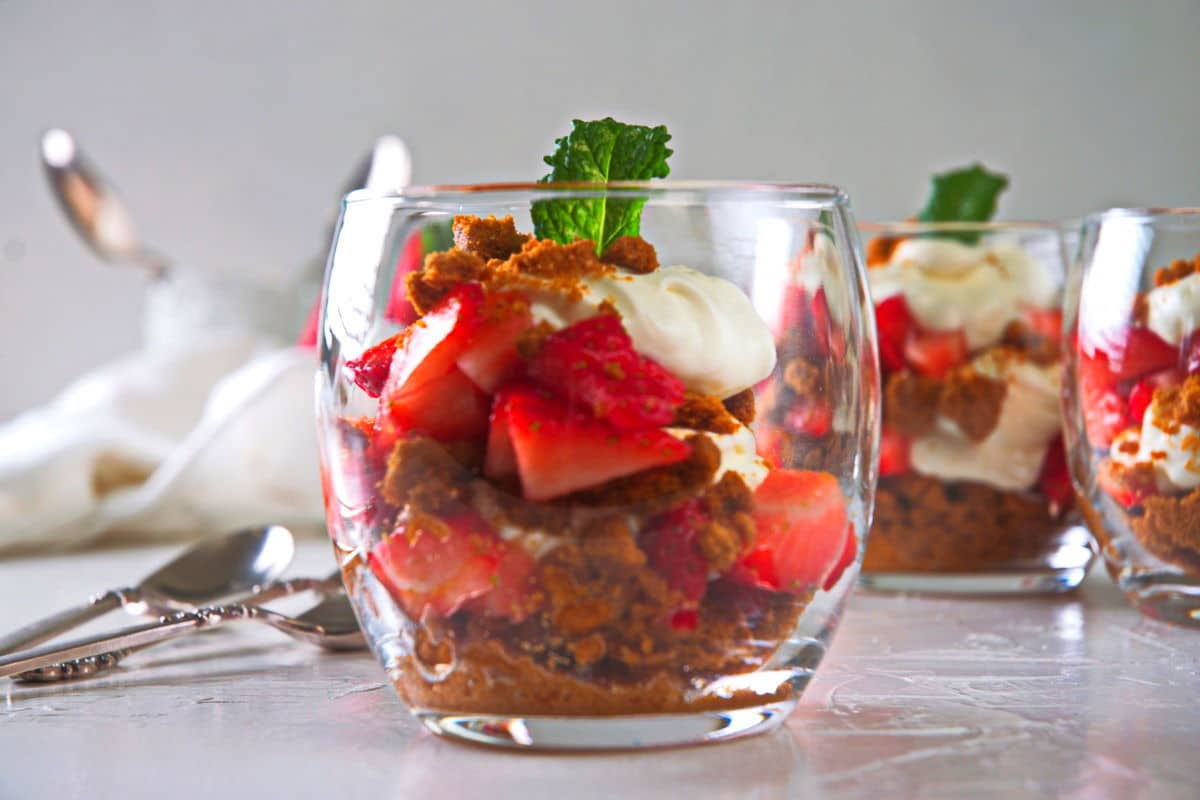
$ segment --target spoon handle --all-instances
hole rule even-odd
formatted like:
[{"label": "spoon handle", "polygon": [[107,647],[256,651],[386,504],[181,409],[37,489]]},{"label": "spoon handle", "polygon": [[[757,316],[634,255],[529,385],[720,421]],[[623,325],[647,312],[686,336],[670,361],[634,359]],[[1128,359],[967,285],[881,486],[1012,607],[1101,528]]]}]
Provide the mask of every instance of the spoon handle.
[{"label": "spoon handle", "polygon": [[124,629],[120,633],[80,639],[63,645],[53,645],[0,658],[0,678],[8,677],[71,660],[89,658],[126,650],[136,649],[178,637],[197,629],[211,627],[230,621],[255,617],[257,608],[242,603],[201,609],[189,612],[178,612],[162,617],[159,621]]},{"label": "spoon handle", "polygon": [[13,653],[45,642],[60,634],[78,627],[122,606],[126,603],[136,599],[137,591],[131,588],[109,591],[92,597],[89,601],[82,605],[56,613],[36,622],[25,626],[7,635],[0,638],[0,654]]}]

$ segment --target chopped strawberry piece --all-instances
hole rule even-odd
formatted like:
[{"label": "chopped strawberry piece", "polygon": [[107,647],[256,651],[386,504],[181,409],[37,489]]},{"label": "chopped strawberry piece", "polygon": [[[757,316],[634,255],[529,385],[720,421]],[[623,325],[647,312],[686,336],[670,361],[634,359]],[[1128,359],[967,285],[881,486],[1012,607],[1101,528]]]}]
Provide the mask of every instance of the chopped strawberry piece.
[{"label": "chopped strawberry piece", "polygon": [[1128,399],[1128,420],[1131,425],[1141,426],[1146,410],[1152,403],[1155,385],[1149,378],[1142,378],[1131,390]]},{"label": "chopped strawberry piece", "polygon": [[907,360],[918,372],[932,378],[941,379],[953,368],[966,362],[969,356],[969,351],[965,335],[961,330],[942,332],[923,332],[911,334],[905,345],[904,353]]},{"label": "chopped strawberry piece", "polygon": [[1200,330],[1190,332],[1181,344],[1179,364],[1188,376],[1200,371]]},{"label": "chopped strawberry piece", "polygon": [[1110,336],[1098,344],[1098,350],[1106,355],[1109,368],[1117,381],[1133,379],[1150,372],[1154,372],[1176,366],[1179,359],[1179,353],[1176,347],[1165,341],[1152,331],[1143,327],[1131,327],[1118,334]]},{"label": "chopped strawberry piece", "polygon": [[689,608],[677,610],[670,618],[670,625],[674,630],[687,631],[695,630],[698,626],[699,622],[699,614],[695,609]]},{"label": "chopped strawberry piece", "polygon": [[754,548],[739,563],[731,574],[743,582],[778,591],[797,593],[825,585],[838,569],[844,558],[847,537],[850,533],[845,500],[836,479],[830,473],[778,469],[771,472],[755,492],[754,517],[758,533]]},{"label": "chopped strawberry piece", "polygon": [[418,619],[428,613],[446,616],[454,613],[468,601],[488,593],[492,588],[503,550],[503,544],[481,518],[469,511],[445,519],[417,521],[405,519],[369,552],[368,562],[372,571],[409,615]]},{"label": "chopped strawberry piece", "polygon": [[790,340],[797,336],[805,334],[807,318],[810,312],[808,294],[803,285],[795,282],[788,282],[784,286],[781,298],[781,303],[774,334],[776,341]]},{"label": "chopped strawberry piece", "polygon": [[905,353],[905,346],[911,333],[915,330],[915,323],[903,294],[898,294],[881,301],[875,308],[876,325],[878,334],[881,363],[885,370],[900,370],[906,368]]},{"label": "chopped strawberry piece", "polygon": [[843,552],[825,578],[821,588],[825,591],[831,591],[836,585],[844,573],[855,561],[858,555],[858,542],[854,526],[850,524]]},{"label": "chopped strawberry piece", "polygon": [[789,436],[779,428],[764,421],[755,424],[754,433],[756,441],[756,453],[763,458],[773,467],[787,466],[792,448]]},{"label": "chopped strawberry piece", "polygon": [[810,304],[809,326],[812,340],[819,355],[829,355],[831,350],[833,326],[824,287],[819,287],[812,296]]},{"label": "chopped strawberry piece", "polygon": [[321,301],[321,297],[318,297],[314,302],[306,318],[306,320],[301,332],[297,338],[296,345],[300,347],[316,347],[318,331]]},{"label": "chopped strawberry piece", "polygon": [[403,393],[393,394],[385,393],[381,401],[380,423],[386,432],[390,427],[399,432],[420,432],[442,441],[452,441],[480,435],[487,431],[489,413],[488,398],[456,367],[448,372]]},{"label": "chopped strawberry piece", "polygon": [[517,474],[516,456],[509,433],[508,403],[506,394],[499,394],[494,400],[489,420],[489,427],[484,466],[484,475],[490,478],[499,478]]},{"label": "chopped strawberry piece", "polygon": [[1140,505],[1149,497],[1160,494],[1154,478],[1142,472],[1134,472],[1121,465],[1110,460],[1106,460],[1100,464],[1096,474],[1097,485],[1122,506],[1129,508]]},{"label": "chopped strawberry piece", "polygon": [[680,593],[691,603],[697,602],[703,597],[707,583],[707,563],[695,546],[695,540],[698,530],[709,520],[698,499],[692,499],[653,520],[639,542],[646,554],[649,565],[664,578],[669,586]]},{"label": "chopped strawberry piece", "polygon": [[1108,357],[1102,352],[1097,351],[1093,355],[1079,354],[1078,369],[1079,402],[1081,406],[1088,440],[1094,447],[1108,447],[1116,435],[1127,426],[1128,414],[1128,405],[1116,387],[1116,378],[1108,366]]},{"label": "chopped strawberry piece", "polygon": [[636,431],[620,430],[579,412],[570,412],[562,402],[548,394],[529,387],[514,387],[505,391],[508,405],[509,432],[525,497],[532,500],[545,500],[597,485],[609,480],[686,459],[692,452],[689,445],[658,429]]},{"label": "chopped strawberry piece", "polygon": [[352,381],[372,398],[379,397],[387,381],[396,349],[404,334],[400,334],[384,340],[365,350],[358,358],[347,361],[345,367],[350,374]]},{"label": "chopped strawberry piece", "polygon": [[1073,505],[1074,492],[1067,464],[1062,436],[1058,435],[1051,443],[1046,452],[1038,480],[1038,487],[1042,494],[1051,501],[1052,513],[1057,514]]},{"label": "chopped strawberry piece", "polygon": [[911,470],[911,443],[907,436],[884,427],[881,433],[880,448],[879,477],[883,477],[904,474]]},{"label": "chopped strawberry piece", "polygon": [[1023,316],[1028,327],[1040,336],[1056,344],[1062,345],[1062,335],[1063,315],[1061,309],[1045,309],[1029,306],[1024,311]]},{"label": "chopped strawberry piece", "polygon": [[472,343],[458,356],[457,365],[479,388],[486,392],[494,392],[505,379],[510,376],[520,360],[516,345],[521,333],[533,325],[529,299],[518,293],[512,292],[488,293],[479,309],[478,328],[474,334]]},{"label": "chopped strawberry piece", "polygon": [[456,286],[443,300],[406,330],[404,344],[396,349],[384,394],[393,399],[406,393],[415,391],[425,384],[443,376],[455,369],[456,361],[471,344],[479,325],[479,312],[484,300],[483,288],[477,283],[464,283]]},{"label": "chopped strawberry piece", "polygon": [[828,434],[832,428],[833,418],[833,409],[828,403],[818,400],[802,399],[787,411],[785,418],[785,426],[794,433],[813,438],[821,438]]},{"label": "chopped strawberry piece", "polygon": [[529,364],[529,374],[536,380],[557,392],[572,406],[578,403],[589,409],[595,417],[623,429],[653,428],[669,424],[684,397],[684,384],[661,365],[635,351],[631,340],[616,315],[600,314],[549,335],[538,354]]},{"label": "chopped strawberry piece", "polygon": [[536,607],[536,596],[534,582],[535,560],[522,546],[504,543],[498,547],[501,553],[494,573],[491,577],[491,590],[469,603],[469,608],[487,616],[504,617],[516,622],[524,620]]},{"label": "chopped strawberry piece", "polygon": [[388,304],[385,310],[385,318],[406,325],[415,321],[419,316],[407,298],[406,278],[408,274],[421,269],[423,261],[423,246],[421,232],[416,232],[409,236],[398,259]]}]

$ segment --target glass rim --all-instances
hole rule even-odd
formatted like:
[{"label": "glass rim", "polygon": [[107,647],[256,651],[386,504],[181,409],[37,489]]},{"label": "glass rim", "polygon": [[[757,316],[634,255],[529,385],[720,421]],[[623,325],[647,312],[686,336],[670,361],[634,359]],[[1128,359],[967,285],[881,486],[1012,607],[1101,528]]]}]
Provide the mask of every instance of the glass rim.
[{"label": "glass rim", "polygon": [[904,220],[900,221],[860,221],[857,226],[861,233],[912,235],[934,232],[997,232],[1030,231],[1060,232],[1064,223],[1046,220],[1011,220],[975,222],[960,221],[923,222],[915,220]]},{"label": "glass rim", "polygon": [[1164,206],[1162,207],[1116,207],[1094,212],[1083,217],[1082,223],[1095,223],[1118,219],[1129,220],[1151,220],[1179,218],[1200,218],[1200,207],[1190,206]]},{"label": "glass rim", "polygon": [[395,190],[358,189],[345,195],[344,204],[378,201],[405,201],[436,202],[468,197],[517,193],[570,193],[647,192],[653,194],[697,193],[722,194],[740,194],[753,193],[789,195],[815,202],[827,202],[834,206],[845,207],[849,205],[849,196],[845,190],[833,184],[779,181],[715,180],[655,180],[646,181],[580,182],[499,182],[472,184],[446,184],[414,185]]}]

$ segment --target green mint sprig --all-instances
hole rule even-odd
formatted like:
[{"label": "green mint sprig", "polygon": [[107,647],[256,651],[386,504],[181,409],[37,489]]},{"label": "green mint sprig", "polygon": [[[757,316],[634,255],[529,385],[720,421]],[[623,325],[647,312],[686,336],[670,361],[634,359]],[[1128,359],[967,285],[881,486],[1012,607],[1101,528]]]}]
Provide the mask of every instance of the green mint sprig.
[{"label": "green mint sprig", "polygon": [[[991,219],[995,212],[999,195],[1008,185],[1008,179],[1005,175],[988,172],[980,163],[971,166],[932,176],[928,200],[916,218],[922,222],[985,222]],[[933,234],[946,238],[952,238],[967,244],[973,244],[979,239],[979,233],[970,231],[956,231]]]},{"label": "green mint sprig", "polygon": [[[616,181],[637,181],[666,177],[670,171],[666,161],[673,151],[666,146],[671,137],[665,126],[653,127],[621,123],[611,118],[591,121],[574,120],[570,134],[556,140],[556,151],[543,159],[552,169],[540,182],[572,182],[605,183]],[[566,244],[583,238],[593,241],[599,255],[614,241],[624,235],[638,235],[644,198],[610,198],[567,198],[536,201],[531,210],[536,237]]]}]

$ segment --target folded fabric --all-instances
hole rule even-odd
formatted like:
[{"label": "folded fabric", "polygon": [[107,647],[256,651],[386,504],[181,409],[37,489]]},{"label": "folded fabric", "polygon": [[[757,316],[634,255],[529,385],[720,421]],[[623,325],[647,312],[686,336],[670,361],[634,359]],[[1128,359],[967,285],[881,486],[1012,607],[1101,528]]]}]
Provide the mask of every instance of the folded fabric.
[{"label": "folded fabric", "polygon": [[84,375],[47,406],[24,414],[0,428],[0,553],[67,548],[102,539],[165,541],[207,535],[245,525],[279,523],[304,533],[324,530],[313,407],[314,350],[271,347],[269,339],[248,331],[231,330],[148,349]]}]

